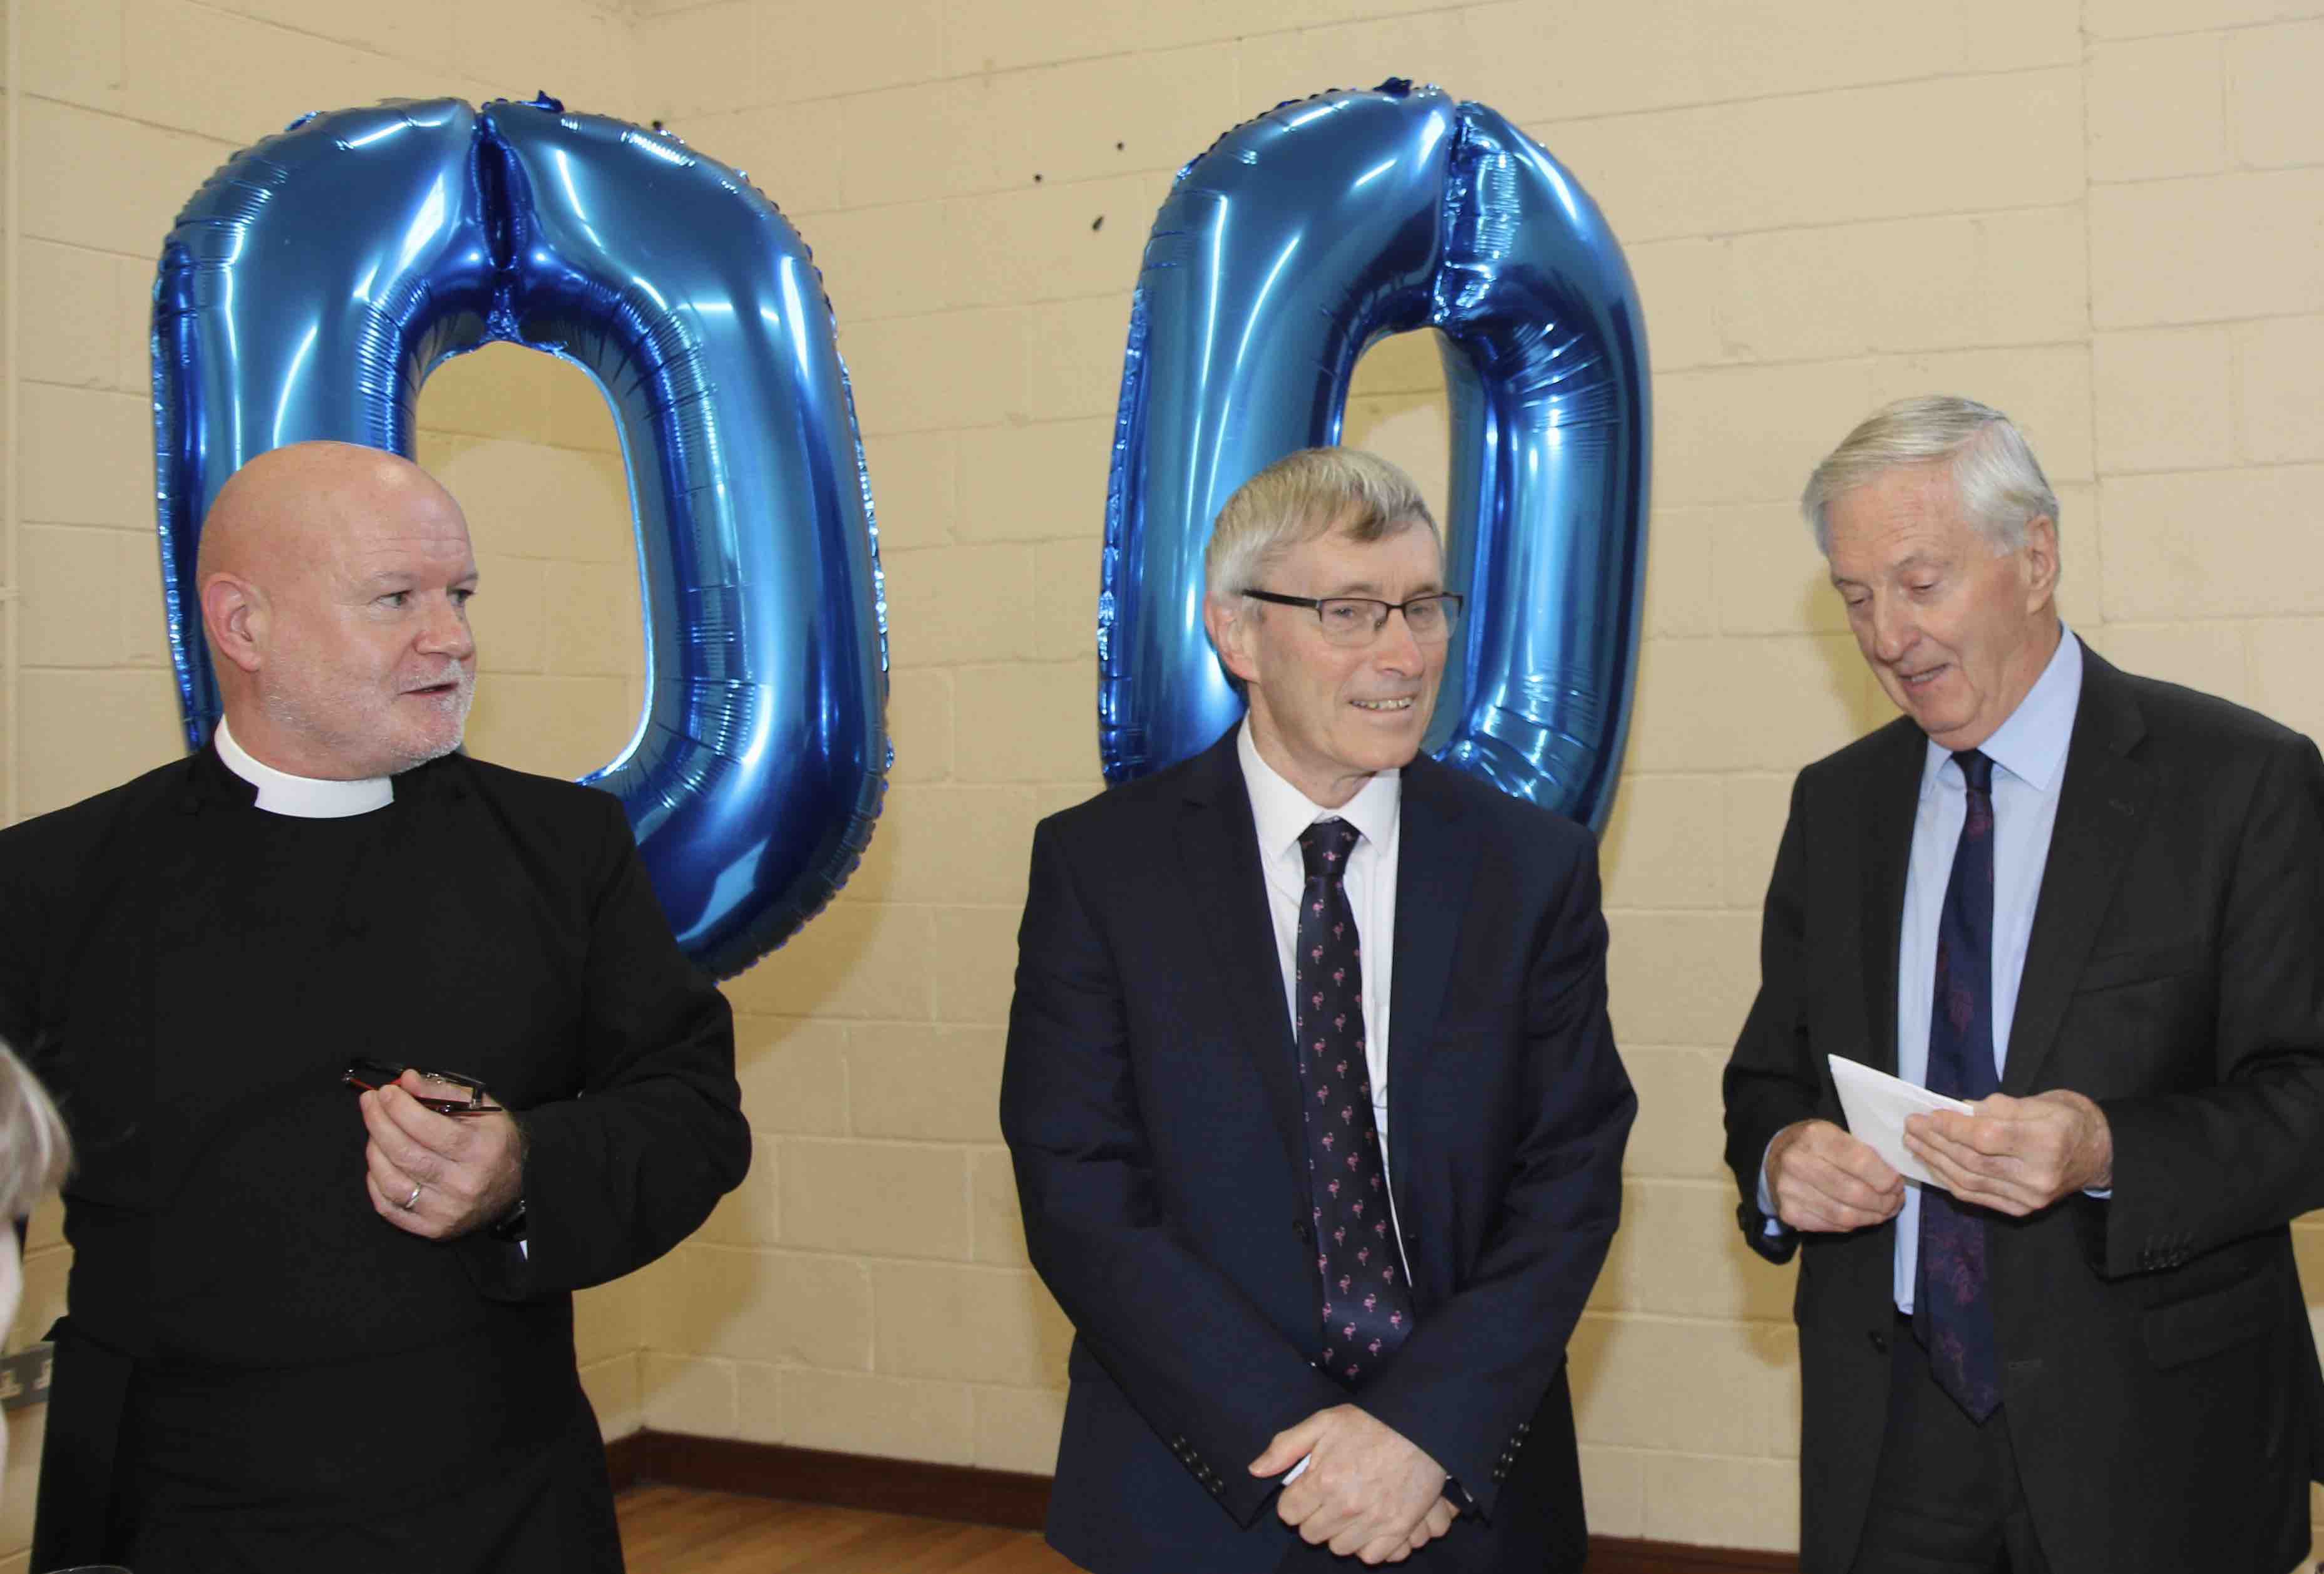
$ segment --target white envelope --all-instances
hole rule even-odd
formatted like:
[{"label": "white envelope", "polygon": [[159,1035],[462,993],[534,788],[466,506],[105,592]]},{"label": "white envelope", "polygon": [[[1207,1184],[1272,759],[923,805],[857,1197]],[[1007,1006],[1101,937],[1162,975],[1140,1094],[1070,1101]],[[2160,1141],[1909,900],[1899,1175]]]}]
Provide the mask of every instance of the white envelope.
[{"label": "white envelope", "polygon": [[1943,1188],[1904,1145],[1904,1121],[1910,1114],[1940,1110],[1971,1113],[1969,1103],[1941,1095],[1858,1063],[1833,1054],[1827,1056],[1850,1133],[1875,1149],[1886,1163],[1909,1180]]}]

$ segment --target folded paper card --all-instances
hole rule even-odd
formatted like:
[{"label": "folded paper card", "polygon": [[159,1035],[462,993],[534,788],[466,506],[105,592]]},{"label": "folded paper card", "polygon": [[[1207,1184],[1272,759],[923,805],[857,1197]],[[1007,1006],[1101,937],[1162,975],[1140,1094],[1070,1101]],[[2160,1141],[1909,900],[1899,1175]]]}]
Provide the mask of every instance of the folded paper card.
[{"label": "folded paper card", "polygon": [[1936,1110],[1970,1111],[1972,1106],[1835,1054],[1827,1056],[1849,1131],[1876,1150],[1884,1160],[1907,1179],[1941,1187],[1904,1144],[1904,1123],[1908,1115]]}]

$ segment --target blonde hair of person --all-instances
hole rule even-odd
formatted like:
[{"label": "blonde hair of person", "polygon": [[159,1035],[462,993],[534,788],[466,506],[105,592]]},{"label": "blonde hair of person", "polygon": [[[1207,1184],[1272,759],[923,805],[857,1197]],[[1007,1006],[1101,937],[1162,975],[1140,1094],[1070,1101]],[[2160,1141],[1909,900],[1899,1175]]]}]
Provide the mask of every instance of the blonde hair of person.
[{"label": "blonde hair of person", "polygon": [[1221,509],[1205,551],[1205,584],[1210,596],[1239,598],[1283,552],[1298,543],[1338,530],[1365,544],[1393,535],[1416,523],[1425,526],[1442,548],[1442,534],[1417,487],[1397,465],[1365,451],[1341,446],[1298,450],[1272,463],[1242,484]]}]

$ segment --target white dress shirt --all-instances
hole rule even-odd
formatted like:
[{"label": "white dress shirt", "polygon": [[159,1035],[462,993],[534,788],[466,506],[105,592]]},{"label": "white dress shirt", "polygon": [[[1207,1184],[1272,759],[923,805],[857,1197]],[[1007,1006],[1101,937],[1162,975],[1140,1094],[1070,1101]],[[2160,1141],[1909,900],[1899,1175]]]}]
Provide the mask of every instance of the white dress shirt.
[{"label": "white dress shirt", "polygon": [[[1286,1008],[1295,1033],[1299,1017],[1295,992],[1298,915],[1307,877],[1299,836],[1318,820],[1345,819],[1361,833],[1342,879],[1360,942],[1369,937],[1360,965],[1366,1055],[1384,1184],[1389,1200],[1390,1230],[1408,1286],[1413,1282],[1397,1211],[1388,1150],[1388,1035],[1400,821],[1400,770],[1376,772],[1347,804],[1332,810],[1314,804],[1259,757],[1247,718],[1238,730],[1238,752],[1252,808]],[[1311,1460],[1304,1457],[1280,1478],[1286,1487],[1305,1473]],[[1286,1040],[1281,1053],[1296,1056],[1295,1044]]]},{"label": "white dress shirt", "polygon": [[224,716],[214,730],[214,740],[221,760],[232,773],[258,788],[256,806],[265,812],[301,818],[343,818],[369,813],[390,804],[393,798],[392,779],[388,777],[340,780],[306,778],[281,771],[253,758],[234,738]]},{"label": "white dress shirt", "polygon": [[1362,946],[1361,974],[1366,1057],[1383,1174],[1390,1199],[1391,1233],[1402,1255],[1401,1228],[1395,1217],[1393,1177],[1388,1156],[1389,1106],[1388,1043],[1400,819],[1400,770],[1376,772],[1349,803],[1333,810],[1315,805],[1264,761],[1255,748],[1247,720],[1239,732],[1238,751],[1252,807],[1289,1021],[1296,1032],[1298,1017],[1295,990],[1298,914],[1307,876],[1298,838],[1312,824],[1343,818],[1361,833],[1342,876],[1345,892]]}]

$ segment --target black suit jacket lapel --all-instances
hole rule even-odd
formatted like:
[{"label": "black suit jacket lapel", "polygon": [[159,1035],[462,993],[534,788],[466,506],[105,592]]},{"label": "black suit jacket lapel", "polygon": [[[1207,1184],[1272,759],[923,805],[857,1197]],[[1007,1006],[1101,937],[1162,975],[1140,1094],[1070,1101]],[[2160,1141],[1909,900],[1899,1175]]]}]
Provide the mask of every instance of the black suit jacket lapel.
[{"label": "black suit jacket lapel", "polygon": [[2069,999],[2119,885],[2124,863],[2143,830],[2155,788],[2153,771],[2128,756],[2144,732],[2144,719],[2123,676],[2085,646],[2082,686],[2069,746],[2052,835],[2037,901],[2001,1084],[2003,1092],[2020,1097],[2034,1090],[2056,1040]]},{"label": "black suit jacket lapel", "polygon": [[1416,1170],[1416,1121],[1397,1113],[1415,1109],[1426,1064],[1425,1051],[1439,1018],[1479,859],[1478,828],[1449,790],[1451,769],[1424,756],[1414,759],[1402,772],[1397,879],[1389,1023],[1389,1158],[1401,1200]]},{"label": "black suit jacket lapel", "polygon": [[1289,1164],[1305,1196],[1305,1180],[1298,1077],[1277,945],[1260,863],[1253,815],[1237,750],[1238,727],[1198,758],[1187,776],[1179,826],[1181,861],[1217,965],[1223,1011],[1240,1044],[1254,1058]]},{"label": "black suit jacket lapel", "polygon": [[1881,734],[1858,806],[1863,908],[1858,940],[1864,950],[1862,972],[1866,990],[1866,1064],[1894,1075],[1897,1069],[1898,963],[1902,913],[1918,797],[1926,756],[1926,736],[1908,720],[1899,720]]}]

